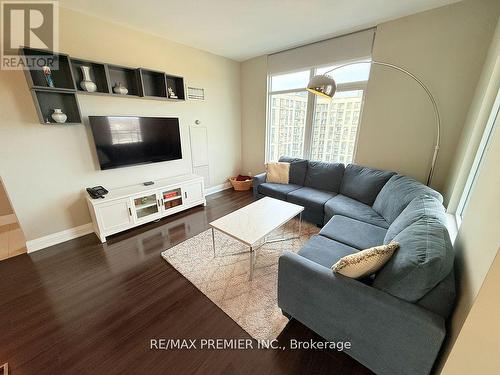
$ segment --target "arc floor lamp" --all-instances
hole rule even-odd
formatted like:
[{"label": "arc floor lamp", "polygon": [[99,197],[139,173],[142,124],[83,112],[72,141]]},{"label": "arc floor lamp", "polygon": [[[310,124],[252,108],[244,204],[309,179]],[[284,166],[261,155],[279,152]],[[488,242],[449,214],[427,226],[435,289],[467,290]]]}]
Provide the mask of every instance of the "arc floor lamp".
[{"label": "arc floor lamp", "polygon": [[397,65],[385,62],[372,60],[373,61],[361,61],[349,63],[337,66],[321,75],[317,75],[312,77],[307,87],[307,90],[314,94],[332,99],[336,91],[337,86],[334,78],[327,74],[336,70],[347,66],[359,64],[369,64],[382,66],[399,71],[410,77],[420,85],[424,90],[429,98],[434,110],[436,126],[437,128],[436,140],[431,163],[427,180],[427,185],[430,185],[433,177],[440,145],[440,138],[441,122],[440,115],[435,98],[434,97],[427,86],[416,76],[407,70]]}]

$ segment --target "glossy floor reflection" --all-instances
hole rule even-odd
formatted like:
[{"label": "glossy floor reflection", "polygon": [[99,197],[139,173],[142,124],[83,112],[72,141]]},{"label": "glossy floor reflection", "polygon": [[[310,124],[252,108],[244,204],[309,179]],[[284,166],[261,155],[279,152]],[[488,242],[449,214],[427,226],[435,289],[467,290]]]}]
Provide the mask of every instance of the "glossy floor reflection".
[{"label": "glossy floor reflection", "polygon": [[[368,370],[345,354],[327,351],[287,350],[150,350],[150,340],[156,338],[220,338],[233,339],[250,337],[221,310],[164,260],[159,256],[162,251],[207,229],[209,222],[253,201],[250,192],[227,191],[209,196],[207,207],[198,207],[111,237],[106,244],[101,244],[95,235],[91,234],[29,255],[25,254],[0,262],[0,330],[2,337],[0,348],[0,363],[9,362],[12,374],[123,374],[127,373],[148,374],[256,374],[370,374]],[[286,346],[291,338],[319,340],[318,336],[297,322],[292,320],[279,337],[281,346]]]}]

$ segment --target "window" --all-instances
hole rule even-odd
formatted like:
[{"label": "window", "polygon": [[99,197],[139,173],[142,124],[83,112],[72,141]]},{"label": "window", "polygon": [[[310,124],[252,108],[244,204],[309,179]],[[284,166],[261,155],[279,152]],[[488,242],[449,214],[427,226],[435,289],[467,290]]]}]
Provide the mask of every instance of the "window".
[{"label": "window", "polygon": [[491,112],[489,117],[480,143],[467,180],[460,200],[458,206],[456,215],[459,225],[468,204],[472,190],[476,181],[483,161],[499,119],[500,105],[500,90],[499,90]]},{"label": "window", "polygon": [[324,161],[349,163],[353,161],[358,127],[364,92],[370,71],[370,64],[358,64],[338,69],[332,73],[337,83],[337,92],[332,100],[316,96],[306,91],[306,87],[310,78],[317,74],[323,74],[334,66],[309,69],[297,72],[269,76],[268,107],[266,157],[268,161],[276,161],[283,155]]}]

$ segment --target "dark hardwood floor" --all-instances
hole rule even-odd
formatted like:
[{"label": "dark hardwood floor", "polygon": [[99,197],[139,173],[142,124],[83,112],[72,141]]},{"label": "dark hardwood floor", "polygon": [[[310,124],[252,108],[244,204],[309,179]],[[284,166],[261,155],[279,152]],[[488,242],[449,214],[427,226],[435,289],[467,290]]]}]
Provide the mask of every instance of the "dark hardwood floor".
[{"label": "dark hardwood floor", "polygon": [[[12,375],[31,374],[315,374],[370,374],[371,372],[343,353],[321,350],[150,350],[150,340],[156,338],[200,339],[205,338],[246,339],[251,337],[159,255],[162,251],[208,228],[208,222],[247,204],[253,200],[251,193],[227,191],[209,196],[207,207],[199,207],[112,237],[104,245],[92,234],[28,255],[22,255],[0,262],[0,365],[8,361]],[[280,345],[287,347],[290,339],[321,340],[317,335],[293,319],[279,337]]]}]

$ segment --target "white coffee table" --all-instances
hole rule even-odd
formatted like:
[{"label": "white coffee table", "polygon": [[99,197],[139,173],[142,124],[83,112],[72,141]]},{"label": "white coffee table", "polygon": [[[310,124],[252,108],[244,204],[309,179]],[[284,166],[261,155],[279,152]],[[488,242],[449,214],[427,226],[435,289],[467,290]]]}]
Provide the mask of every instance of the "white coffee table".
[{"label": "white coffee table", "polygon": [[[255,255],[255,250],[265,243],[290,240],[300,237],[303,207],[295,204],[268,197],[265,197],[261,199],[220,218],[209,223],[211,227],[214,253],[214,258],[216,254],[215,239],[214,229],[216,229],[237,240],[249,246],[250,260],[250,271],[249,280],[253,278]],[[299,225],[297,237],[273,239],[267,241],[267,237],[271,232],[285,224],[296,216],[299,216]]]}]

